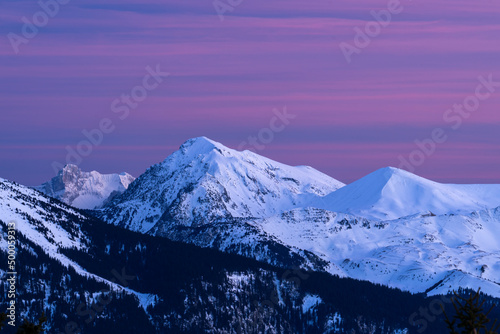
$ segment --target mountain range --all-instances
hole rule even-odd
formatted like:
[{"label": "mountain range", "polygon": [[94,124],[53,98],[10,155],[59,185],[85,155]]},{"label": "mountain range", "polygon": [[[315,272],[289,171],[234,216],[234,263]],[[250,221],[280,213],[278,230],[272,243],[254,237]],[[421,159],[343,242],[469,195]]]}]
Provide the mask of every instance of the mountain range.
[{"label": "mountain range", "polygon": [[[0,231],[3,236],[14,225],[16,232],[15,268],[7,267],[9,252],[6,238],[0,238],[0,276],[12,277],[11,271],[15,269],[15,284],[17,324],[27,318],[32,321],[43,313],[47,316],[46,330],[50,333],[198,333],[346,333],[354,330],[360,333],[380,332],[386,334],[410,334],[408,318],[421,306],[432,302],[421,295],[415,295],[360,281],[336,277],[322,272],[272,266],[248,258],[131,231],[105,223],[80,210],[67,205],[36,190],[0,178]],[[2,291],[11,291],[11,281],[2,278],[0,285]],[[443,329],[443,324],[436,322],[425,326],[434,330]],[[10,303],[6,293],[0,295],[0,306]],[[6,334],[13,332],[10,326],[5,327]],[[391,305],[384,302],[385,298],[392,300]],[[420,325],[414,323],[412,329],[418,329]]]},{"label": "mountain range", "polygon": [[151,167],[133,182],[124,193],[115,197],[95,214],[104,221],[138,232],[239,254],[280,266],[292,263],[308,269],[324,271],[340,276],[365,280],[413,292],[445,293],[460,286],[475,289],[481,286],[485,292],[500,298],[500,244],[497,240],[500,235],[500,185],[468,185],[440,184],[399,169],[390,167],[380,169],[348,185],[342,183],[310,167],[291,167],[271,160],[249,151],[238,152],[204,137],[190,139],[164,161]]},{"label": "mountain range", "polygon": [[[383,333],[411,333],[420,327],[408,321],[408,313],[427,296],[449,293],[453,290],[479,288],[493,298],[500,298],[500,185],[471,185],[441,184],[393,167],[383,168],[347,185],[310,167],[291,167],[248,151],[237,151],[204,137],[189,139],[178,150],[161,162],[152,166],[136,179],[127,173],[103,175],[97,172],[85,172],[73,165],[66,166],[57,176],[40,186],[29,188],[0,178],[0,224],[4,232],[8,222],[15,221],[20,235],[20,253],[26,258],[24,272],[40,272],[36,278],[41,289],[27,283],[19,289],[24,296],[40,296],[51,312],[78,313],[75,303],[56,303],[49,295],[55,291],[90,305],[104,295],[128,301],[122,305],[129,310],[140,310],[141,324],[157,331],[163,328],[203,328],[209,332],[260,332],[258,328],[242,329],[242,319],[248,322],[251,310],[242,305],[229,308],[233,320],[221,320],[220,310],[203,302],[207,297],[229,306],[232,298],[243,300],[258,294],[278,294],[282,297],[271,298],[276,307],[258,315],[264,325],[283,333],[285,324],[295,332],[316,332],[304,324],[310,321],[319,332],[344,332],[355,327],[360,332],[370,332],[370,326],[380,327],[385,322]],[[332,301],[348,285],[354,300],[384,295],[403,300],[412,307],[403,310],[391,309],[395,317],[375,315],[373,308],[364,309],[358,301],[356,310]],[[110,279],[109,268],[119,269],[128,266],[139,280],[129,284]],[[301,287],[293,288],[280,275],[291,268],[305,272]],[[92,325],[96,334],[111,325],[101,319]],[[156,277],[164,277],[174,283],[176,291],[168,290]],[[58,288],[46,268],[56,272],[64,284]],[[226,297],[215,291],[216,286],[223,291],[233,291]],[[118,306],[108,310],[117,314],[125,311]],[[286,314],[297,312],[297,318],[294,323]],[[202,312],[210,308],[210,321]],[[360,314],[364,317],[363,323],[355,322]],[[174,309],[169,298],[178,300]],[[213,277],[214,287],[205,279]],[[53,323],[63,320],[53,315]],[[192,305],[192,298],[203,300]],[[278,318],[282,325],[271,323]],[[312,314],[315,320],[305,320]]]}]

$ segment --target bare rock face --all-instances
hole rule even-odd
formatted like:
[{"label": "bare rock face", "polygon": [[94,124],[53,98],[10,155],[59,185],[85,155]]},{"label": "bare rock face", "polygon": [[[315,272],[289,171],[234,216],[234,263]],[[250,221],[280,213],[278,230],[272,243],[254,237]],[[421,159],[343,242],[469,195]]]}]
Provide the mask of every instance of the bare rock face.
[{"label": "bare rock face", "polygon": [[443,294],[459,287],[478,288],[491,296],[500,297],[500,242],[500,185],[473,185],[441,184],[399,169],[389,167],[380,169],[350,184],[346,185],[312,168],[288,166],[248,151],[237,151],[204,137],[190,139],[162,162],[151,167],[124,191],[128,183],[122,180],[125,175],[101,175],[95,172],[86,173],[73,166],[67,166],[58,176],[44,186],[46,192],[78,207],[101,207],[93,211],[94,215],[111,224],[137,232],[241,255],[282,267],[298,267],[371,282],[416,293]]}]

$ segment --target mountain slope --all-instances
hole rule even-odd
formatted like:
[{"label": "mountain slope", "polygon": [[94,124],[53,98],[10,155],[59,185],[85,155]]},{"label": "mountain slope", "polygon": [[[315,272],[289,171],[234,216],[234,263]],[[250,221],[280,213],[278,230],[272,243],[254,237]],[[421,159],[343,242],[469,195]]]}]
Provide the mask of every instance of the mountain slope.
[{"label": "mountain slope", "polygon": [[371,220],[346,214],[341,214],[319,209],[296,209],[278,216],[263,219],[255,222],[266,233],[290,247],[297,247],[314,254],[335,266],[336,270],[344,276],[368,281],[417,293],[444,294],[460,287],[477,290],[480,286],[482,291],[496,297],[500,297],[500,213],[500,207],[462,215],[456,214],[434,215],[428,214],[411,216],[388,221]]},{"label": "mountain slope", "polygon": [[[0,233],[5,234],[8,223],[14,222],[17,228],[16,279],[16,312],[19,322],[24,316],[32,319],[43,312],[48,316],[47,329],[50,333],[66,332],[69,327],[75,332],[104,333],[126,332],[143,333],[188,332],[230,333],[324,333],[347,332],[370,333],[374,331],[385,334],[407,333],[409,315],[420,306],[430,303],[420,295],[416,296],[364,282],[337,278],[326,274],[276,268],[250,259],[140,234],[119,228],[95,219],[33,189],[0,179]],[[4,238],[0,238],[0,276],[7,273],[7,244]],[[8,287],[7,280],[0,280],[0,287],[4,292]],[[0,294],[0,304],[6,303],[7,294]],[[395,302],[391,304],[383,302],[385,297]],[[440,329],[439,324],[430,324],[433,329]]]},{"label": "mountain slope", "polygon": [[93,219],[59,201],[45,195],[37,190],[0,178],[0,222],[4,225],[1,229],[6,231],[7,224],[12,224],[15,228],[16,235],[20,236],[28,243],[40,248],[46,256],[83,277],[102,283],[108,284],[114,290],[123,290],[119,286],[107,280],[88,272],[77,263],[65,255],[66,250],[71,249],[86,253],[93,241],[89,235],[83,231],[85,226],[90,223]]},{"label": "mountain slope", "polygon": [[70,248],[85,249],[88,245],[90,241],[85,238],[81,231],[80,225],[76,222],[84,223],[88,219],[76,210],[67,206],[62,203],[35,190],[0,178],[0,218],[5,222],[14,222],[17,230],[42,248],[53,254],[58,254],[59,248]]},{"label": "mountain slope", "polygon": [[89,172],[84,172],[75,165],[66,165],[57,175],[49,181],[41,185],[34,188],[52,197],[60,200],[69,205],[82,209],[93,209],[101,206],[115,196],[125,191],[135,178],[129,174],[125,173],[117,174],[101,174],[95,171]]},{"label": "mountain slope", "polygon": [[500,185],[469,185],[441,184],[418,176],[403,170],[389,167],[378,170],[324,197],[321,207],[336,212],[343,212],[376,219],[392,219],[430,211],[435,214],[444,214],[454,212],[468,213],[477,210],[500,207]]}]

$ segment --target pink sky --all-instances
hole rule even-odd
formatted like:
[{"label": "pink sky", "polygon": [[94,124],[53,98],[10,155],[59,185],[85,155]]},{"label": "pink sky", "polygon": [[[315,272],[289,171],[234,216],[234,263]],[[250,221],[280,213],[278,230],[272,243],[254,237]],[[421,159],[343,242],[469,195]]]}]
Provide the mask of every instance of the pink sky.
[{"label": "pink sky", "polygon": [[[262,149],[255,152],[282,162],[297,165],[310,165],[344,182],[351,182],[378,168],[390,165],[398,167],[400,156],[408,159],[417,147],[413,141],[431,138],[432,129],[441,128],[448,136],[423,163],[415,167],[415,173],[437,181],[469,183],[500,183],[500,86],[454,129],[443,117],[447,109],[474,94],[481,76],[500,82],[500,4],[496,1],[400,1],[401,12],[392,16],[390,24],[380,29],[380,33],[348,63],[339,46],[340,42],[354,45],[355,28],[363,29],[373,18],[370,12],[385,10],[389,1],[283,1],[244,0],[220,21],[210,1],[72,1],[59,7],[58,13],[15,53],[8,37],[9,32],[22,36],[23,17],[31,18],[42,9],[33,1],[1,2],[0,7],[0,177],[31,185],[39,184],[54,176],[52,162],[66,163],[66,146],[75,147],[84,137],[81,131],[96,128],[104,117],[110,119],[115,126],[80,164],[83,169],[110,172],[127,171],[137,176],[149,166],[162,160],[189,138],[204,135],[231,147],[237,147],[250,136],[256,136],[271,123],[274,109],[286,108],[296,117]],[[154,67],[170,73],[123,121],[110,109],[113,101],[142,83],[147,66]]]}]

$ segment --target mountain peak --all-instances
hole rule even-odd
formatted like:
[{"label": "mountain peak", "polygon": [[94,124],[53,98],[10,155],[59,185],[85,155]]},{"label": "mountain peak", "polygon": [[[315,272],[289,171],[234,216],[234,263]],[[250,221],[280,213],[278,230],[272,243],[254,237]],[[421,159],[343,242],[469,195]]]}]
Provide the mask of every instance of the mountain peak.
[{"label": "mountain peak", "polygon": [[424,184],[430,186],[433,184],[437,184],[436,182],[429,180],[405,170],[389,166],[377,170],[354,182],[353,184],[361,183],[365,186],[369,185],[371,188],[375,187],[381,189],[392,186],[398,186],[412,184]]},{"label": "mountain peak", "polygon": [[72,164],[67,164],[59,171],[56,177],[51,180],[53,185],[54,191],[60,191],[65,188],[65,184],[72,183],[76,182],[77,179],[81,177],[84,172],[76,165]]},{"label": "mountain peak", "polygon": [[113,174],[101,174],[95,171],[89,172],[82,171],[77,165],[71,164],[67,164],[64,168],[59,171],[57,175],[50,180],[41,185],[34,188],[45,194],[58,199],[70,205],[83,209],[93,209],[102,205],[112,197],[125,191],[130,183],[135,179],[129,173]]},{"label": "mountain peak", "polygon": [[355,214],[370,218],[383,219],[393,219],[431,211],[437,214],[444,214],[461,210],[470,211],[487,208],[494,204],[495,192],[493,192],[490,200],[480,193],[487,188],[470,185],[462,185],[442,184],[416,175],[404,170],[392,167],[384,167],[342,188],[327,196],[326,200],[328,204],[326,208],[333,211],[344,212]]},{"label": "mountain peak", "polygon": [[394,167],[389,166],[387,167],[381,168],[370,174],[367,176],[381,177],[386,178],[384,179],[388,180],[394,177],[400,177],[419,178],[423,179],[422,178],[412,173],[405,170]]},{"label": "mountain peak", "polygon": [[175,152],[164,160],[164,163],[168,163],[175,159],[179,164],[189,163],[195,160],[197,161],[204,160],[206,163],[207,159],[220,162],[218,158],[223,157],[229,157],[237,155],[237,151],[228,148],[222,144],[203,136],[200,137],[192,138],[186,141],[180,146],[179,150]]},{"label": "mountain peak", "polygon": [[205,136],[200,136],[198,137],[191,138],[187,140],[186,140],[183,146],[185,145],[198,144],[206,144],[223,146],[223,145]]},{"label": "mountain peak", "polygon": [[72,164],[66,164],[59,172],[58,174],[64,174],[69,173],[74,174],[79,173],[82,171],[79,167],[79,166]]},{"label": "mountain peak", "polygon": [[206,137],[202,136],[201,137],[197,137],[189,139],[180,146],[180,150],[184,152],[188,151],[188,150],[202,154],[203,153],[207,153],[214,150],[214,149],[219,151],[222,150],[227,150],[228,148],[221,144]]}]

